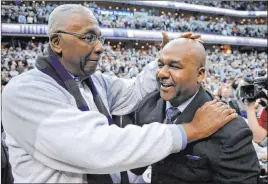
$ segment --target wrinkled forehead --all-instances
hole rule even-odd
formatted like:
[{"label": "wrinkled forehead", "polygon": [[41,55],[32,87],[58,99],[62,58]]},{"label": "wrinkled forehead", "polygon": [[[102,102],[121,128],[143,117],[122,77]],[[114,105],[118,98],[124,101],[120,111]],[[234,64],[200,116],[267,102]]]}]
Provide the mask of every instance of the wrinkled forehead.
[{"label": "wrinkled forehead", "polygon": [[74,14],[70,15],[70,19],[66,21],[66,29],[70,31],[81,33],[90,33],[98,35],[102,34],[97,20],[93,14],[93,13],[89,11],[84,11],[86,12],[76,13],[72,13]]},{"label": "wrinkled forehead", "polygon": [[189,54],[190,51],[189,48],[186,48],[185,45],[181,44],[167,44],[163,49],[160,55],[160,58],[166,60],[173,60],[178,59],[182,62],[190,56],[193,58],[194,57],[195,57],[192,52],[192,54]]}]

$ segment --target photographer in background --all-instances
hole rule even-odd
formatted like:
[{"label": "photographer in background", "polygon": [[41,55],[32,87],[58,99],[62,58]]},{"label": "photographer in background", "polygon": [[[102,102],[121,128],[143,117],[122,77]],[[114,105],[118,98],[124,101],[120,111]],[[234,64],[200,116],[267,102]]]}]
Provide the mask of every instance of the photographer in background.
[{"label": "photographer in background", "polygon": [[259,161],[262,168],[261,173],[261,183],[268,183],[268,179],[267,160],[268,162],[267,153],[267,121],[268,101],[268,97],[267,93],[268,87],[267,71],[261,70],[255,73],[254,78],[244,77],[244,85],[240,87],[239,91],[240,97],[245,103],[247,108],[247,112],[248,124],[251,129],[253,133],[253,144],[256,152],[258,156]]},{"label": "photographer in background", "polygon": [[[257,92],[255,90],[254,94],[257,95],[251,98],[246,98],[247,111],[248,123],[253,133],[253,142],[256,143],[254,146],[258,156],[262,170],[261,175],[264,176],[260,179],[263,183],[267,182],[268,178],[267,177],[268,172],[267,165],[268,158],[267,153],[267,117],[268,105],[267,84],[268,82],[266,78],[266,82],[262,82],[262,90]],[[258,110],[262,110],[259,112],[261,112],[259,118],[257,118]],[[263,108],[260,109],[259,103]]]}]

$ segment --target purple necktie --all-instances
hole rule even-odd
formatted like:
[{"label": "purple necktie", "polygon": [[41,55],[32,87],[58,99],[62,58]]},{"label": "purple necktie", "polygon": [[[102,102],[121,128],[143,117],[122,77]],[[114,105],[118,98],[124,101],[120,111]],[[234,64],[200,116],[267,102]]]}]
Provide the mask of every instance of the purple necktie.
[{"label": "purple necktie", "polygon": [[167,109],[166,114],[167,124],[172,124],[173,122],[181,113],[179,109],[175,107],[169,107],[171,108]]}]

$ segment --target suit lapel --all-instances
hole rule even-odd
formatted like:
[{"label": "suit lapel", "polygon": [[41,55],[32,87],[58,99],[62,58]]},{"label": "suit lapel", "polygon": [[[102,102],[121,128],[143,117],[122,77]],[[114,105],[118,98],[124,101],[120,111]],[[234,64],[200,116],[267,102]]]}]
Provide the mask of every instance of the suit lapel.
[{"label": "suit lapel", "polygon": [[143,100],[139,106],[136,112],[136,124],[140,126],[154,122],[158,122],[163,123],[165,116],[165,106],[166,108],[165,101],[162,99],[161,99],[159,91],[157,91],[150,94],[144,99]]},{"label": "suit lapel", "polygon": [[166,105],[165,101],[161,98],[158,99],[160,100],[158,100],[155,108],[151,111],[150,116],[150,121],[151,119],[154,123],[155,121],[158,122],[163,123],[165,118],[165,111]]}]

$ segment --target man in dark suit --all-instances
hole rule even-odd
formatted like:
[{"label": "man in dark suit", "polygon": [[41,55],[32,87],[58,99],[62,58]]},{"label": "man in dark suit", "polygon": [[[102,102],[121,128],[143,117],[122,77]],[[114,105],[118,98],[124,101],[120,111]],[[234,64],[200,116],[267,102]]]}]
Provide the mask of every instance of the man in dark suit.
[{"label": "man in dark suit", "polygon": [[[258,183],[260,169],[256,153],[252,144],[252,133],[243,118],[238,117],[226,125],[217,132],[208,138],[190,143],[183,151],[171,155],[159,162],[152,165],[152,183],[169,183],[190,184],[194,183],[199,184],[254,184]],[[196,41],[182,38],[169,42],[163,49],[158,62],[159,70],[156,77],[159,79],[160,91],[153,92],[144,99],[137,110],[135,123],[141,126],[147,124],[154,122],[174,123],[178,124],[182,122],[191,122],[196,111],[200,107],[205,103],[214,99],[201,85],[205,75],[205,68],[206,54],[203,45]],[[137,174],[141,174],[145,169],[141,168],[132,171]]]}]

